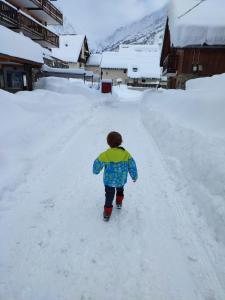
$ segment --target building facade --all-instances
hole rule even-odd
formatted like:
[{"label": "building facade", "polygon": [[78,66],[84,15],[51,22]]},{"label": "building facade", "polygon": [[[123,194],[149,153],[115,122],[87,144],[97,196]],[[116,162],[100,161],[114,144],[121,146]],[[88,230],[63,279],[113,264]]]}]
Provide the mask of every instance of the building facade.
[{"label": "building facade", "polygon": [[115,52],[103,52],[101,64],[101,73],[102,79],[112,79],[114,86],[121,83],[136,87],[156,87],[159,83],[161,71],[159,64],[159,47],[156,45],[120,45],[119,51]]},{"label": "building facade", "polygon": [[[48,48],[52,48],[59,47],[59,36],[57,35],[46,27],[48,25],[63,25],[63,14],[48,0],[0,0],[0,77],[1,87],[9,91],[15,92],[19,90],[32,90],[35,73],[40,69],[43,64],[43,47]],[[25,49],[25,47],[29,47],[29,49]],[[6,33],[5,29],[9,30]]]},{"label": "building facade", "polygon": [[[215,0],[214,4],[207,1],[192,10],[188,10],[191,6],[191,1],[190,4],[180,2],[177,0],[172,1],[173,6],[169,13],[165,29],[163,44],[161,55],[160,64],[163,69],[163,75],[168,77],[168,88],[173,89],[185,89],[186,82],[191,79],[210,76],[223,73],[225,72],[225,36],[224,32],[225,22],[225,11],[221,11]],[[208,14],[209,10],[214,12],[212,14]],[[215,9],[217,12],[217,17],[216,14]],[[186,13],[181,14],[186,11]]]}]

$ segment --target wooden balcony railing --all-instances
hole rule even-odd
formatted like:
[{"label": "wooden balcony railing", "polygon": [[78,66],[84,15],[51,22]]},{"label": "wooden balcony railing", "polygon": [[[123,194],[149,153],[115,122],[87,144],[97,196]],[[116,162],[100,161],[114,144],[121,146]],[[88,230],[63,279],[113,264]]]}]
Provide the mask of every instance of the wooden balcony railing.
[{"label": "wooden balcony railing", "polygon": [[62,12],[58,9],[48,0],[31,0],[35,5],[41,9],[47,14],[50,16],[56,21],[60,24],[62,25],[63,23],[63,16]]},{"label": "wooden balcony railing", "polygon": [[[42,5],[43,9],[44,10],[57,21],[62,25],[63,23],[63,15],[60,10],[55,7],[50,1],[46,0],[42,0]],[[37,0],[40,1],[41,1],[41,0]]]},{"label": "wooden balcony railing", "polygon": [[19,17],[18,17],[19,15],[17,10],[12,8],[12,7],[8,5],[4,2],[0,1],[0,23],[4,25],[4,24],[8,24],[16,27],[18,25]]},{"label": "wooden balcony railing", "polygon": [[52,32],[42,25],[31,18],[30,18],[24,14],[18,11],[12,7],[1,1],[0,2],[0,24],[2,24],[7,27],[12,29],[13,30],[17,31],[21,30],[24,34],[25,35],[38,42],[43,46],[48,47],[59,47],[59,38],[56,34]]},{"label": "wooden balcony railing", "polygon": [[59,36],[50,31],[46,29],[44,31],[44,40],[50,43],[51,44],[56,45],[54,46],[59,47]]}]

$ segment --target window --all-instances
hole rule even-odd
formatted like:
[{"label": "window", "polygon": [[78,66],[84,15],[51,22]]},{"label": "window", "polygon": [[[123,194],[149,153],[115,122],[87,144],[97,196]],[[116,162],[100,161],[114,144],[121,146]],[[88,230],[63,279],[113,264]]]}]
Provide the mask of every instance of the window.
[{"label": "window", "polygon": [[6,77],[7,79],[7,86],[8,88],[17,89],[22,89],[24,88],[23,73],[21,72],[7,71]]},{"label": "window", "polygon": [[194,73],[201,72],[203,71],[203,65],[194,65],[193,64],[192,69]]},{"label": "window", "polygon": [[3,72],[4,71],[0,70],[0,89],[4,88],[4,77]]},{"label": "window", "polygon": [[124,69],[124,74],[128,73],[127,72],[127,69]]},{"label": "window", "polygon": [[145,83],[146,81],[146,79],[142,78],[142,83]]},{"label": "window", "polygon": [[138,68],[136,67],[134,67],[132,68],[133,72],[137,72],[138,70]]},{"label": "window", "polygon": [[26,87],[27,87],[27,78],[26,74],[23,74],[23,86]]},{"label": "window", "polygon": [[192,68],[192,69],[194,73],[198,71],[198,66],[197,65],[193,65]]}]

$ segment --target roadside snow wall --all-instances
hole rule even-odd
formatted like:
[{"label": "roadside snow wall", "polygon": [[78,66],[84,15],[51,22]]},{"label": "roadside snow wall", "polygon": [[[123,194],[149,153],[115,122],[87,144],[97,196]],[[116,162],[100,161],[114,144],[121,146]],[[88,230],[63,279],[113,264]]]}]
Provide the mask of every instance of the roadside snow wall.
[{"label": "roadside snow wall", "polygon": [[179,180],[183,186],[188,188],[193,197],[193,205],[197,205],[199,212],[205,219],[212,229],[218,241],[225,243],[225,237],[224,233],[225,223],[225,119],[225,74],[209,78],[192,80],[188,82],[186,91],[176,90],[162,90],[157,93],[147,92],[143,99],[142,113],[144,124],[154,139],[156,144],[167,164],[174,174]]}]

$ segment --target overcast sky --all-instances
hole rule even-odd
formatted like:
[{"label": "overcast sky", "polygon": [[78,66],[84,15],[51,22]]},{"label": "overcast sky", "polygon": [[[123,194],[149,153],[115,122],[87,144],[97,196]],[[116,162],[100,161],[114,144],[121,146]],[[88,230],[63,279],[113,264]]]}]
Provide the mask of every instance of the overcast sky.
[{"label": "overcast sky", "polygon": [[164,5],[168,0],[58,0],[57,2],[60,6],[64,13],[68,18],[78,33],[85,33],[89,39],[92,43],[104,38],[111,34],[116,29],[121,26],[126,25],[147,15]]}]

